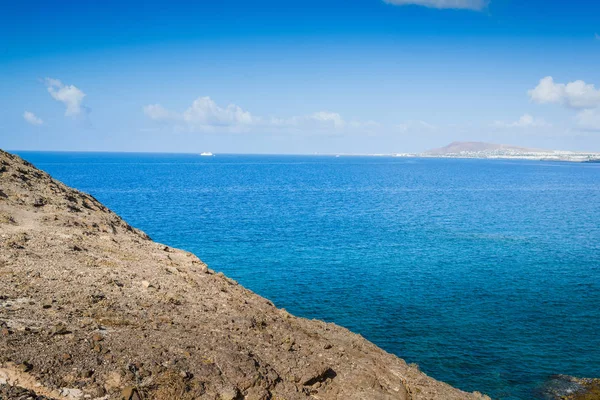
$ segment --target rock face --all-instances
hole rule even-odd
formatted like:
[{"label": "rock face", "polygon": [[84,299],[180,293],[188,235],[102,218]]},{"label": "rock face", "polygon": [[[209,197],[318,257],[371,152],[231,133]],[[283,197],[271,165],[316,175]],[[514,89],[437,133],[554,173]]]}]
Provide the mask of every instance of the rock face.
[{"label": "rock face", "polygon": [[0,398],[28,398],[34,392],[42,398],[57,399],[265,399],[483,399],[488,397],[477,393],[466,393],[426,376],[415,367],[380,349],[360,336],[333,324],[295,317],[222,275],[214,272],[192,254],[153,242],[146,234],[130,226],[91,196],[69,188],[18,157],[0,150]]},{"label": "rock face", "polygon": [[544,398],[552,400],[600,400],[600,379],[578,378],[565,375],[555,375],[549,381],[543,393]]}]

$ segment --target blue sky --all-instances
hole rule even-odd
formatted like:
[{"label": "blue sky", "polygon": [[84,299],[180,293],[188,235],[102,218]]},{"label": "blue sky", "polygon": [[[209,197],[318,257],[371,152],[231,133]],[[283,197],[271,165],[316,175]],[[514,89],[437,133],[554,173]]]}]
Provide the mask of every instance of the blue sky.
[{"label": "blue sky", "polygon": [[600,3],[591,1],[441,0],[309,0],[300,2],[223,0],[216,2],[196,1],[182,2],[122,2],[30,1],[4,5],[0,20],[0,147],[8,149],[56,150],[273,153],[381,153],[419,151],[457,140],[477,140],[538,147],[600,151]]}]

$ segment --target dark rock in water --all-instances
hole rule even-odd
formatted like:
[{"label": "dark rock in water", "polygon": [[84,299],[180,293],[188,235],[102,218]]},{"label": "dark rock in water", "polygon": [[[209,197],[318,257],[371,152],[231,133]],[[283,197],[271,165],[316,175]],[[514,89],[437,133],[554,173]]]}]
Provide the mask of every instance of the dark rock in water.
[{"label": "dark rock in water", "polygon": [[600,400],[600,379],[580,378],[564,375],[555,375],[550,378],[542,393],[544,399],[553,400]]}]

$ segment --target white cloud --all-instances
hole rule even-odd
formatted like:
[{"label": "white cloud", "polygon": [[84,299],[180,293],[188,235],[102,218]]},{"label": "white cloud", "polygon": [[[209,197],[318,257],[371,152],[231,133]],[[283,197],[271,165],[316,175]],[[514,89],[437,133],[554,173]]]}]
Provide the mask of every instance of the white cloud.
[{"label": "white cloud", "polygon": [[339,113],[327,111],[320,111],[309,115],[301,116],[295,116],[288,118],[271,118],[264,121],[264,125],[269,125],[275,127],[285,127],[289,128],[310,130],[313,129],[320,129],[339,130],[349,125],[347,123]]},{"label": "white cloud", "polygon": [[436,126],[433,125],[421,120],[410,120],[400,124],[396,126],[399,130],[403,132],[414,131],[432,131],[436,129]]},{"label": "white cloud", "polygon": [[347,126],[351,128],[361,129],[372,130],[377,128],[381,128],[381,124],[373,120],[363,121],[352,120],[347,123]]},{"label": "white cloud", "polygon": [[323,123],[328,125],[332,125],[335,128],[344,128],[345,122],[340,114],[332,112],[322,111],[321,112],[317,112],[308,117],[309,119],[314,121],[318,123]]},{"label": "white cloud", "polygon": [[240,130],[258,122],[257,118],[252,116],[250,112],[244,110],[235,104],[231,104],[225,107],[221,107],[214,102],[210,97],[198,97],[192,104],[192,105],[182,112],[169,111],[159,104],[149,105],[145,106],[143,110],[146,115],[155,121],[170,122],[180,126],[185,126],[191,130],[210,131],[221,129],[229,130],[233,131]]},{"label": "white cloud", "polygon": [[558,103],[562,101],[564,89],[564,85],[559,85],[555,84],[553,79],[550,75],[546,77],[541,79],[538,84],[535,88],[528,91],[528,95],[533,102],[540,103]]},{"label": "white cloud", "polygon": [[579,128],[586,130],[596,130],[600,131],[600,89],[596,89],[593,84],[588,84],[581,80],[579,80],[565,84],[559,83],[555,83],[552,77],[548,76],[540,80],[539,84],[533,90],[527,91],[532,101],[542,104],[547,103],[559,104],[567,108],[580,110],[575,116],[575,120]]},{"label": "white cloud", "polygon": [[74,117],[80,115],[83,109],[82,103],[86,94],[74,85],[64,85],[60,80],[51,78],[46,78],[45,83],[48,91],[53,98],[58,101],[63,103],[66,107],[65,116]]},{"label": "white cloud", "polygon": [[544,120],[540,118],[535,118],[529,114],[525,114],[516,121],[511,122],[499,121],[494,122],[493,126],[505,128],[528,128],[547,127],[551,127],[552,125],[548,123]]},{"label": "white cloud", "polygon": [[547,76],[539,81],[538,85],[533,89],[528,91],[531,101],[542,104],[547,103],[555,103],[562,104],[570,108],[583,109],[594,108],[600,106],[600,90],[596,89],[593,84],[587,84],[583,81],[579,80],[565,84],[559,83],[555,83],[551,76]]},{"label": "white cloud", "polygon": [[464,9],[480,11],[486,8],[489,3],[489,0],[384,0],[385,3],[396,5],[415,5],[440,9]]},{"label": "white cloud", "polygon": [[159,122],[171,124],[179,128],[187,129],[191,131],[210,132],[222,131],[229,132],[244,132],[259,128],[262,132],[274,129],[285,129],[295,131],[320,132],[336,133],[346,129],[371,129],[378,125],[373,122],[347,121],[338,113],[327,111],[320,111],[308,115],[285,118],[256,116],[234,104],[222,107],[217,104],[209,97],[199,97],[183,112],[170,111],[159,104],[148,105],[143,108],[144,113],[151,119]]},{"label": "white cloud", "polygon": [[159,104],[152,105],[148,105],[143,108],[145,114],[150,118],[157,121],[165,121],[175,119],[175,120],[179,117],[172,113]]},{"label": "white cloud", "polygon": [[600,109],[590,109],[584,110],[580,112],[576,115],[576,120],[580,127],[586,130],[600,131]]},{"label": "white cloud", "polygon": [[220,107],[209,97],[200,97],[193,102],[191,107],[188,108],[182,115],[184,121],[193,126],[206,126],[225,127],[250,125],[257,121],[249,112],[245,111],[235,104],[231,104],[224,108]]},{"label": "white cloud", "polygon": [[23,118],[30,124],[35,126],[39,126],[43,124],[43,120],[35,115],[35,114],[29,111],[25,111],[23,114]]}]

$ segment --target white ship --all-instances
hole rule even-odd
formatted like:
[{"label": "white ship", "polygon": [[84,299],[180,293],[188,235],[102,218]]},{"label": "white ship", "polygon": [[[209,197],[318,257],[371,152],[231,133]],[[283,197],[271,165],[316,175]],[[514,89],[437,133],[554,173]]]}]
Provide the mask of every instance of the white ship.
[{"label": "white ship", "polygon": [[199,155],[204,156],[213,156],[213,153],[209,152],[203,152]]}]

